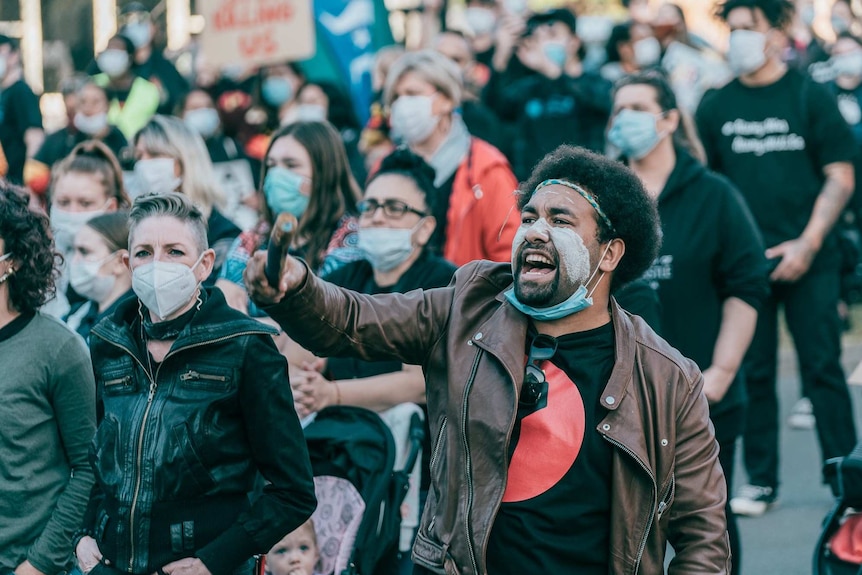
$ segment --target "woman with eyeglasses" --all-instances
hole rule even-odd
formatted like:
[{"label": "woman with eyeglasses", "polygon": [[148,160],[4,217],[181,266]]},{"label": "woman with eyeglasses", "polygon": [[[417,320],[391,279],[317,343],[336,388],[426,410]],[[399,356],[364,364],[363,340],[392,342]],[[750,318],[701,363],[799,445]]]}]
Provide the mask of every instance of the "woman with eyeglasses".
[{"label": "woman with eyeglasses", "polygon": [[[703,390],[710,404],[710,413],[720,450],[719,457],[730,493],[733,478],[735,443],[742,431],[746,401],[741,364],[755,331],[758,309],[768,294],[764,248],[752,216],[740,194],[728,180],[710,171],[693,155],[694,141],[668,81],[658,72],[647,72],[626,77],[616,85],[609,141],[620,150],[629,166],[641,179],[650,195],[657,200],[663,235],[661,252],[644,276],[657,292],[661,305],[661,334],[668,342],[697,363],[704,376]],[[735,520],[728,505],[726,509],[733,563],[733,573],[738,575],[740,564],[739,536]]]},{"label": "woman with eyeglasses", "polygon": [[[433,170],[422,159],[405,148],[399,148],[384,159],[379,169],[368,184],[364,198],[358,205],[360,213],[358,239],[365,259],[348,264],[325,277],[327,281],[363,293],[403,293],[416,289],[425,289],[447,286],[456,269],[454,265],[430,253],[427,247],[437,225],[433,212]],[[289,353],[291,363],[306,368],[292,376],[296,403],[301,416],[333,405],[351,405],[381,411],[405,402],[425,404],[424,378],[420,367],[403,365],[399,362],[367,362],[350,358],[331,358],[321,365],[307,352]]]},{"label": "woman with eyeglasses", "polygon": [[361,196],[360,189],[351,173],[344,145],[338,132],[326,121],[299,121],[283,127],[274,133],[264,158],[261,197],[261,220],[255,228],[240,235],[231,247],[217,284],[232,307],[257,317],[264,315],[248,299],[243,277],[247,261],[256,250],[266,249],[273,223],[281,212],[290,212],[299,222],[290,251],[306,260],[315,273],[325,275],[349,262],[361,259],[363,253],[358,249],[356,205]]}]

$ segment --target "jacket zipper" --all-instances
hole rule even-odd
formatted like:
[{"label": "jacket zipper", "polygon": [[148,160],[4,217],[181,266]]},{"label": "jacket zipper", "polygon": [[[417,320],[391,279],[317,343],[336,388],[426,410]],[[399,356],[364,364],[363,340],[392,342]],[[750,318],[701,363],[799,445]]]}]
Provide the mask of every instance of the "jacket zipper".
[{"label": "jacket zipper", "polygon": [[[633,574],[637,575],[642,557],[657,509],[657,504],[654,502],[650,509],[649,517],[645,526],[643,537],[639,546],[634,570]],[[653,489],[653,493],[657,493],[657,487],[656,480],[648,466],[630,449],[618,441],[604,434],[603,437],[612,444],[619,448],[633,458],[648,475],[652,481]]]},{"label": "jacket zipper", "polygon": [[131,377],[128,376],[124,377],[108,381],[107,380],[104,384],[106,388],[115,386],[116,385],[120,385],[131,381]]},{"label": "jacket zipper", "polygon": [[[433,470],[442,450],[442,442],[449,418],[444,416],[439,430],[436,439],[429,464],[429,470]],[[429,535],[435,524],[436,516],[433,514],[427,528]]]},{"label": "jacket zipper", "polygon": [[143,364],[129,348],[100,336],[96,335],[108,343],[123,350],[133,358],[147,375],[150,382],[147,404],[142,420],[136,451],[136,479],[132,502],[130,508],[130,545],[129,572],[134,572],[135,546],[135,515],[142,478],[141,470],[143,453],[142,452],[144,437],[149,414],[151,410],[153,401],[157,386],[157,378],[162,365],[171,356],[182,351],[247,335],[260,334],[269,334],[269,332],[261,331],[246,331],[215,339],[188,345],[169,352],[163,359],[156,371],[155,377],[149,373]]},{"label": "jacket zipper", "polygon": [[670,483],[668,487],[662,495],[661,500],[660,498],[657,511],[658,517],[659,521],[667,509],[669,505],[668,501],[672,495],[674,491],[675,487],[675,477],[672,472]]},{"label": "jacket zipper", "polygon": [[228,380],[225,376],[202,374],[193,370],[189,370],[189,371],[181,375],[180,378],[181,381],[186,381],[194,379],[224,382]]},{"label": "jacket zipper", "polygon": [[[515,386],[514,395],[515,400],[512,415],[506,437],[505,446],[506,450],[504,453],[506,469],[505,476],[503,482],[503,493],[499,501],[496,502],[491,518],[490,526],[492,530],[502,504],[502,498],[505,494],[508,480],[508,450],[515,424],[517,419],[518,409],[518,397],[517,382],[510,372],[510,378]],[[487,549],[490,538],[490,529],[483,548],[483,560],[487,566]]]},{"label": "jacket zipper", "polygon": [[462,441],[465,452],[466,474],[468,491],[467,495],[466,510],[464,517],[464,521],[467,538],[467,546],[474,575],[479,575],[475,553],[473,546],[473,537],[471,525],[471,517],[473,501],[473,479],[471,465],[471,460],[468,437],[467,421],[468,409],[468,396],[474,382],[478,367],[479,362],[484,352],[480,347],[478,350],[471,369],[470,376],[465,387],[462,404]]}]

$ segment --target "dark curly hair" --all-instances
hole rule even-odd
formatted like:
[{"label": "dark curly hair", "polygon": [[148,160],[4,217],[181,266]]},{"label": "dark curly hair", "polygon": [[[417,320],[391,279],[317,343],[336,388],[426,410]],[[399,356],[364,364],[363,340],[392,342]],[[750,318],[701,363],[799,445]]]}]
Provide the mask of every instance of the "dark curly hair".
[{"label": "dark curly hair", "polygon": [[734,10],[738,8],[745,8],[751,10],[760,9],[771,27],[781,30],[785,30],[792,23],[795,12],[795,4],[790,0],[726,0],[716,5],[715,15],[722,20],[727,21],[728,15]]},{"label": "dark curly hair", "polygon": [[518,200],[518,209],[523,209],[533,195],[538,184],[549,179],[561,179],[580,186],[592,195],[613,225],[613,230],[596,215],[598,229],[597,240],[602,244],[619,237],[626,245],[625,254],[614,273],[611,287],[612,291],[641,276],[656,258],[660,247],[660,226],[656,203],[648,194],[637,176],[621,163],[579,147],[563,145],[546,156],[534,169],[529,179],[521,185]]},{"label": "dark curly hair", "polygon": [[436,206],[435,199],[437,195],[433,182],[435,177],[434,169],[421,157],[411,151],[404,145],[395,150],[383,159],[378,170],[368,179],[368,184],[383,175],[399,175],[409,179],[415,183],[418,189],[423,195],[429,213],[433,213]]},{"label": "dark curly hair", "polygon": [[25,313],[35,311],[48,301],[55,293],[55,278],[61,257],[55,253],[47,216],[32,211],[29,207],[29,195],[25,190],[0,179],[0,235],[5,245],[4,253],[11,253],[14,271],[7,280],[11,306],[19,312]]}]

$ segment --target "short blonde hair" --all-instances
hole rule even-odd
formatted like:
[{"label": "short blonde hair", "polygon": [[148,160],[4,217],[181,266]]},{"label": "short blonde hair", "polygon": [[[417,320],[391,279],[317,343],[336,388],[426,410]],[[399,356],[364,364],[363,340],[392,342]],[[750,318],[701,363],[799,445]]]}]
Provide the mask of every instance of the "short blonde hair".
[{"label": "short blonde hair", "polygon": [[461,103],[463,84],[461,72],[457,65],[448,58],[433,50],[423,50],[414,52],[407,52],[395,61],[389,69],[384,93],[386,104],[391,105],[396,98],[395,87],[404,75],[409,72],[414,72],[452,101],[455,107],[459,107]]},{"label": "short blonde hair", "polygon": [[225,202],[224,194],[216,178],[210,157],[202,138],[186,126],[184,122],[178,118],[161,115],[156,115],[135,135],[135,147],[140,143],[149,155],[170,157],[179,162],[182,173],[182,182],[180,191],[184,194],[208,216],[214,207],[223,207]]}]

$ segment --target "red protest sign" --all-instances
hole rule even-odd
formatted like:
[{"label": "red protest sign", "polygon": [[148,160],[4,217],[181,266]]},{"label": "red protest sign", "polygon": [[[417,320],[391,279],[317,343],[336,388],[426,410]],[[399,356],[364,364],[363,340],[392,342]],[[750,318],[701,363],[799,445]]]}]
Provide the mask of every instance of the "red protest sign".
[{"label": "red protest sign", "polygon": [[208,61],[220,66],[240,64],[246,66],[264,65],[309,58],[315,52],[315,37],[311,0],[208,0],[198,4],[207,23],[201,36],[201,47]]}]

